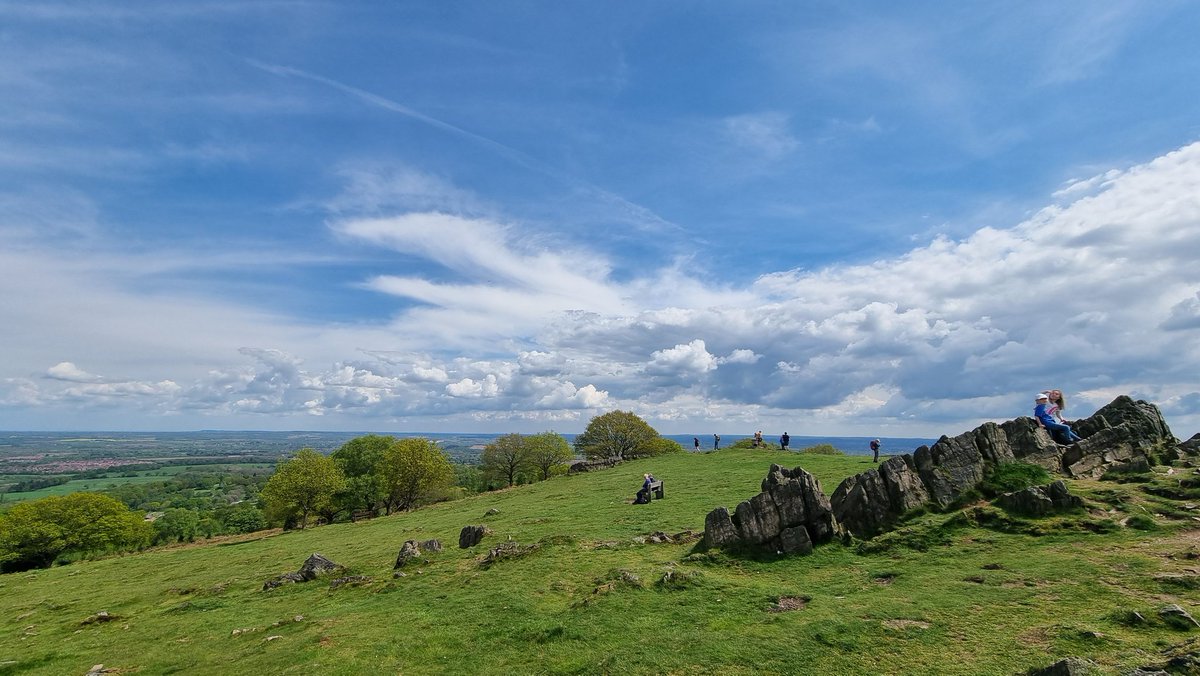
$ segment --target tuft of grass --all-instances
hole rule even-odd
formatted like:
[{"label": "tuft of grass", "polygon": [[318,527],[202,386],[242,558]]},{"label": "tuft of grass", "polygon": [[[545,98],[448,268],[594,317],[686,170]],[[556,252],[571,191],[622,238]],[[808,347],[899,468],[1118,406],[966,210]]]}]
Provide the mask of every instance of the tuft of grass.
[{"label": "tuft of grass", "polygon": [[1052,482],[1052,477],[1046,469],[1038,465],[1021,462],[1008,462],[996,465],[988,472],[980,486],[981,493],[989,497],[994,497],[998,495]]},{"label": "tuft of grass", "polygon": [[845,456],[846,454],[832,445],[827,443],[818,444],[801,449],[801,453],[805,454],[816,455]]}]

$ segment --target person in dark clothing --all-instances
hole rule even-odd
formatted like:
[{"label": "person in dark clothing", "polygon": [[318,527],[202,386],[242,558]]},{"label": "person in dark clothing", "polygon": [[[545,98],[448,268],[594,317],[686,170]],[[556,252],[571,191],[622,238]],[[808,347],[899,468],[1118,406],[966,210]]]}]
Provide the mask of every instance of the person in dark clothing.
[{"label": "person in dark clothing", "polygon": [[714,433],[713,438],[714,436],[714,444],[713,448],[714,450],[718,450],[719,449],[720,437],[719,435]]},{"label": "person in dark clothing", "polygon": [[780,438],[781,449],[785,451],[787,450],[790,442],[790,438],[787,432],[784,432]]},{"label": "person in dark clothing", "polygon": [[649,504],[651,501],[651,486],[654,481],[653,475],[648,473],[644,475],[644,481],[642,487],[637,493],[634,504]]},{"label": "person in dark clothing", "polygon": [[700,443],[698,437],[694,437],[694,448],[697,452],[698,451],[700,447]]},{"label": "person in dark clothing", "polygon": [[873,453],[873,461],[877,463],[879,459],[879,451],[881,447],[881,443],[879,439],[873,439],[870,443],[870,447]]}]

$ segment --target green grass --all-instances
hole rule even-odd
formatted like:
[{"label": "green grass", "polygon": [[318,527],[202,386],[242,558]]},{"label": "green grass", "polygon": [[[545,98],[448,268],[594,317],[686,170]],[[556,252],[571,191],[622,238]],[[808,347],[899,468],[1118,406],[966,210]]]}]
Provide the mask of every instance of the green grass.
[{"label": "green grass", "polygon": [[[901,544],[870,555],[839,544],[822,546],[812,556],[751,561],[694,549],[694,544],[640,544],[636,539],[655,532],[702,531],[705,514],[717,505],[731,507],[755,494],[771,462],[808,468],[830,494],[842,478],[875,465],[868,458],[736,450],[639,460],[610,470],[559,478],[370,521],[161,550],[0,577],[0,674],[82,674],[95,664],[137,673],[377,674],[618,673],[1011,674],[1070,655],[1086,655],[1111,671],[1152,661],[1164,647],[1192,637],[1156,622],[1155,608],[1173,601],[1196,613],[1196,591],[1154,577],[1193,565],[1181,554],[1200,539],[1176,521],[1152,516],[1162,529],[1153,532],[1119,527],[1104,533],[1045,527],[1041,536],[982,527],[963,517],[953,528],[944,525],[954,515],[930,513],[905,521],[904,528],[940,534],[922,551]],[[261,591],[263,580],[298,567],[311,552],[320,552],[374,582],[331,590],[325,580]],[[391,566],[404,540],[436,538],[447,548],[393,580]],[[1137,487],[1090,482],[1071,484],[1099,508],[1095,495],[1134,510],[1144,500]],[[541,546],[521,559],[480,566],[488,547],[508,540]],[[666,499],[640,506],[629,505],[645,471],[665,481]],[[494,532],[470,551],[457,549],[458,531],[467,524],[487,524]],[[801,609],[773,612],[782,597],[807,598]],[[101,610],[117,617],[113,622],[80,624]],[[1127,611],[1139,611],[1150,623],[1130,626]]]}]

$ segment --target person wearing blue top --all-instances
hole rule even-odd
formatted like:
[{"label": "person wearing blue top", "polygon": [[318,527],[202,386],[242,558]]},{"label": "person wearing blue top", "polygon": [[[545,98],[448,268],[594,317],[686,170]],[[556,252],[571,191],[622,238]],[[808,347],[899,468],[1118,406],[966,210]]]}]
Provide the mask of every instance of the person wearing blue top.
[{"label": "person wearing blue top", "polygon": [[1036,394],[1036,404],[1034,412],[1034,416],[1050,433],[1052,437],[1057,443],[1066,444],[1073,443],[1082,439],[1069,426],[1056,420],[1049,410],[1049,396],[1044,392]]}]

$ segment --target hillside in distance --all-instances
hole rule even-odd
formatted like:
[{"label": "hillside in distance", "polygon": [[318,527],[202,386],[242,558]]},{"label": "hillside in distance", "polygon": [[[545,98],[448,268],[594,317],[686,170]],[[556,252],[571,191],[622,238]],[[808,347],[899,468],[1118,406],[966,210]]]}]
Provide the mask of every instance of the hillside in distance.
[{"label": "hillside in distance", "polygon": [[[0,577],[0,674],[81,674],[97,663],[122,673],[505,673],[893,673],[1016,674],[1070,655],[1087,655],[1108,673],[1163,660],[1166,652],[1200,635],[1163,624],[1155,613],[1166,602],[1196,611],[1198,525],[1184,505],[1173,509],[1144,488],[1177,486],[1195,470],[1161,467],[1142,483],[1070,481],[1071,489],[1086,499],[1087,511],[1070,516],[982,523],[962,516],[970,511],[918,514],[870,546],[830,544],[807,557],[750,559],[695,549],[706,513],[717,505],[733,506],[756,492],[771,463],[805,467],[830,491],[843,478],[872,466],[867,458],[735,449],[634,461],[609,470],[563,477],[377,519],[284,533],[270,532]],[[334,589],[328,577],[264,591],[265,580],[295,569],[316,551],[362,577]],[[440,539],[443,552],[426,551],[393,578],[393,564],[405,540]],[[665,481],[666,498],[647,505],[629,505],[645,471]],[[486,524],[492,532],[471,550],[456,547],[461,528]],[[487,565],[488,549],[512,541],[525,555]]]}]

